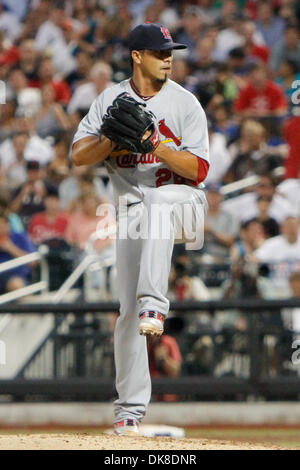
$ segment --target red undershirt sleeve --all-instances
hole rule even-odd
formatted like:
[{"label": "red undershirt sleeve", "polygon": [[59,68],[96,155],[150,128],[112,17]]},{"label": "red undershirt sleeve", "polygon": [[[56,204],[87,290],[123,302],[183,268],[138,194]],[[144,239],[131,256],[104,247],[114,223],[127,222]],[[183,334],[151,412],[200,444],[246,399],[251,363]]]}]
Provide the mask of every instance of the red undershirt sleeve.
[{"label": "red undershirt sleeve", "polygon": [[198,171],[196,183],[198,184],[205,180],[205,179],[207,176],[209,169],[209,163],[205,160],[199,157],[198,158]]}]

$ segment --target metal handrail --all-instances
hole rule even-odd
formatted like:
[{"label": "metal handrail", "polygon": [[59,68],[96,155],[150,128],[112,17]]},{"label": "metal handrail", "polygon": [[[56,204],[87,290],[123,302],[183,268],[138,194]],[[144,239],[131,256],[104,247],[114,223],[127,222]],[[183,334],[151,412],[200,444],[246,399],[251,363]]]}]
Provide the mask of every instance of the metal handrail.
[{"label": "metal handrail", "polygon": [[25,255],[0,264],[0,273],[2,273],[18,267],[38,261],[40,262],[41,272],[41,279],[40,281],[8,293],[0,295],[0,304],[16,300],[27,295],[42,291],[48,291],[49,287],[49,272],[47,260],[46,261],[45,256],[48,252],[48,248],[44,245],[41,245],[36,252]]},{"label": "metal handrail", "polygon": [[[230,195],[230,194],[255,185],[259,182],[260,178],[260,176],[256,175],[252,175],[250,176],[242,179],[225,185],[220,189],[220,193],[224,196]],[[272,171],[272,175],[277,176],[275,177],[280,177],[284,175],[285,171],[284,167],[277,167]]]},{"label": "metal handrail", "polygon": [[[67,293],[74,285],[81,276],[88,268],[88,267],[97,262],[100,263],[99,256],[95,255],[89,255],[85,257],[72,273],[66,280],[59,289],[54,296],[51,303],[56,303],[60,302]],[[115,257],[112,257],[102,261],[101,263],[101,267],[108,267],[113,265],[115,261]]]},{"label": "metal handrail", "polygon": [[[114,235],[116,232],[116,226],[112,226],[108,231],[96,231],[90,236],[85,246],[86,252],[89,253],[80,263],[76,268],[60,287],[52,299],[52,309],[54,305],[58,306],[61,301],[79,279],[91,265],[97,265],[98,270],[107,267],[114,266],[116,259],[115,255],[105,256],[104,252],[104,257],[94,251],[94,244],[98,239],[102,238],[106,232],[106,236]],[[55,317],[54,324],[52,329],[42,341],[30,357],[18,372],[16,377],[22,377],[27,367],[30,363],[39,353],[53,334],[66,318],[63,317],[59,318]],[[46,303],[49,307],[49,302]]]},{"label": "metal handrail", "polygon": [[116,224],[104,230],[97,230],[91,234],[85,245],[85,250],[87,255],[65,281],[56,293],[52,300],[53,303],[59,303],[63,298],[90,266],[94,264],[100,269],[107,267],[111,267],[115,262],[115,256],[111,256],[106,258],[100,255],[102,253],[97,253],[93,246],[97,240],[105,238],[115,235],[117,229]]},{"label": "metal handrail", "polygon": [[252,186],[258,183],[259,182],[259,178],[257,175],[253,175],[235,182],[227,184],[220,188],[220,193],[224,196],[226,196],[230,194]]}]

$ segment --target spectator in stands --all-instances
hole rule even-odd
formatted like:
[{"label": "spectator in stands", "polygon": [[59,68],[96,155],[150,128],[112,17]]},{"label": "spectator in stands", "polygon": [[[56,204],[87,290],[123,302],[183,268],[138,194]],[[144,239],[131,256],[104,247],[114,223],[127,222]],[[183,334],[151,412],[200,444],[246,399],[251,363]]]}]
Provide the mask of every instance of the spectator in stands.
[{"label": "spectator in stands", "polygon": [[[256,265],[250,263],[250,261],[241,256],[234,261],[231,265],[230,277],[222,284],[222,298],[227,299],[236,299],[254,297],[259,297],[258,280],[258,274]],[[244,322],[244,330],[245,326],[246,317],[237,312],[233,315],[233,311],[226,314],[226,321],[224,318],[224,323],[234,323],[236,327],[240,322]],[[233,316],[234,318],[234,322],[229,320]]]},{"label": "spectator in stands", "polygon": [[69,159],[70,137],[68,133],[64,132],[60,132],[55,135],[53,145],[55,154],[54,158],[47,167],[47,175],[49,179],[53,184],[53,185],[58,187],[63,181],[69,177],[70,172]]},{"label": "spectator in stands", "polygon": [[112,75],[112,71],[111,66],[104,62],[98,62],[94,64],[90,72],[90,80],[86,83],[81,85],[76,89],[68,107],[68,113],[73,115],[77,111],[82,109],[87,110],[97,96],[106,88],[111,84]]},{"label": "spectator in stands", "polygon": [[[182,356],[177,342],[175,338],[166,334],[165,334],[158,338],[151,337],[148,341],[148,348],[149,368],[151,377],[169,377],[173,378],[180,375],[182,363]],[[173,394],[164,394],[164,395],[155,397],[157,401],[177,401],[178,397]]]},{"label": "spectator in stands", "polygon": [[42,51],[52,46],[59,41],[63,43],[63,35],[62,30],[64,22],[66,19],[63,3],[57,1],[49,3],[50,10],[46,12],[47,16],[47,21],[43,22],[39,28],[36,34],[35,39],[35,45],[37,50]]},{"label": "spectator in stands", "polygon": [[274,283],[284,294],[288,295],[288,282],[290,274],[300,266],[300,244],[299,221],[297,217],[287,217],[281,226],[281,235],[266,240],[254,253],[255,259],[262,263],[267,263],[270,267],[270,276]]},{"label": "spectator in stands", "polygon": [[255,255],[260,262],[275,262],[288,261],[292,262],[296,261],[300,262],[300,245],[299,220],[295,217],[287,217],[281,226],[281,235],[277,236],[265,241],[261,247],[255,252]]},{"label": "spectator in stands", "polygon": [[293,96],[295,92],[295,83],[300,83],[300,69],[294,61],[289,59],[282,61],[278,70],[278,74],[276,82],[282,89],[285,93],[289,108],[293,108],[294,104]]},{"label": "spectator in stands", "polygon": [[243,222],[253,218],[257,218],[259,213],[257,203],[258,196],[271,197],[271,203],[268,212],[269,216],[275,219],[280,225],[288,216],[296,214],[296,208],[283,196],[277,190],[277,183],[276,179],[269,175],[264,175],[259,178],[259,182],[255,185],[254,190],[227,200],[223,202],[224,209],[230,212],[237,217],[238,217],[239,221]]},{"label": "spectator in stands", "polygon": [[25,149],[28,143],[29,139],[28,133],[17,133],[12,139],[8,139],[3,142],[0,146],[0,157],[1,167],[6,175],[8,183],[8,186],[12,189],[17,186],[25,182],[26,178],[26,163],[24,157]]},{"label": "spectator in stands", "polygon": [[258,31],[262,34],[265,44],[270,48],[274,47],[275,44],[280,41],[283,35],[285,28],[285,23],[283,19],[275,16],[274,14],[272,5],[267,1],[260,1],[258,7],[256,24]]},{"label": "spectator in stands", "polygon": [[87,51],[79,49],[76,54],[76,69],[71,72],[66,78],[66,80],[70,87],[73,94],[77,88],[87,82],[89,77],[93,62],[91,55]]},{"label": "spectator in stands", "polygon": [[232,74],[231,70],[228,63],[224,64],[219,64],[216,79],[214,85],[214,93],[206,109],[210,112],[218,105],[223,104],[231,108],[233,103],[238,95],[239,89],[237,84],[236,79]]},{"label": "spectator in stands", "polygon": [[251,117],[255,118],[270,117],[280,117],[285,115],[287,110],[287,103],[284,94],[279,86],[274,82],[268,79],[268,70],[264,64],[254,64],[249,75],[249,84],[241,90],[239,95],[234,105],[234,111],[241,117]]},{"label": "spectator in stands", "polygon": [[218,65],[213,58],[214,40],[208,37],[201,37],[197,42],[195,51],[193,55],[194,59],[192,64],[193,70],[191,77],[196,81],[196,88],[195,92],[203,106],[205,107],[212,97],[214,93],[214,82],[215,82],[218,70]]},{"label": "spectator in stands", "polygon": [[15,116],[17,107],[17,101],[11,97],[5,101],[7,103],[1,104],[0,123],[0,145],[6,139],[12,136],[15,131],[17,124]]},{"label": "spectator in stands", "polygon": [[0,194],[0,213],[5,213],[8,215],[10,227],[13,232],[18,233],[23,233],[24,231],[24,227],[20,218],[18,215],[10,211],[10,195],[9,191],[5,192],[2,188]]},{"label": "spectator in stands", "polygon": [[[9,218],[7,214],[2,212],[0,215],[0,263],[6,262],[35,251],[35,247],[34,247],[25,233],[15,233],[10,227]],[[31,271],[30,267],[27,265],[18,267],[0,274],[0,292],[3,293],[12,291],[23,287],[30,281]]]},{"label": "spectator in stands", "polygon": [[270,205],[272,201],[272,197],[268,196],[259,196],[257,200],[257,205],[259,213],[258,215],[258,219],[261,223],[263,227],[266,240],[267,239],[279,235],[279,225],[275,219],[269,216]]},{"label": "spectator in stands", "polygon": [[[105,202],[102,198],[102,201],[93,190],[88,190],[83,192],[79,199],[79,204],[78,209],[71,214],[66,232],[66,238],[68,242],[82,252],[86,248],[86,244],[89,240],[91,235],[95,233],[99,227],[99,223],[103,221],[103,215],[101,218],[97,213],[97,209],[99,205]],[[94,246],[99,253],[112,244],[112,239],[108,237],[97,241]],[[108,214],[106,227],[109,227],[116,222]],[[81,230],[77,230],[79,226]]]},{"label": "spectator in stands", "polygon": [[45,181],[45,171],[37,161],[28,161],[26,164],[27,180],[12,193],[11,210],[19,215],[26,228],[30,222],[32,216],[37,213],[45,211],[44,199],[47,192],[51,186],[48,181]]},{"label": "spectator in stands", "polygon": [[220,192],[220,186],[217,184],[211,184],[207,186],[208,213],[206,217],[204,229],[205,233],[204,252],[220,260],[228,258],[230,253],[230,249],[238,235],[239,231],[239,224],[237,219],[231,214],[222,208],[222,204],[223,198]]},{"label": "spectator in stands", "polygon": [[186,44],[191,52],[195,49],[197,40],[201,36],[201,32],[203,27],[203,15],[200,8],[196,6],[191,5],[186,7],[182,21],[183,30],[178,33],[177,37],[177,41]]},{"label": "spectator in stands", "polygon": [[106,188],[101,178],[95,176],[95,170],[91,167],[86,167],[84,166],[78,167],[73,166],[71,170],[71,176],[63,180],[59,187],[59,193],[61,204],[62,209],[68,212],[71,212],[76,204],[78,199],[82,194],[85,189],[91,189],[95,191],[98,198],[103,199],[107,199]]},{"label": "spectator in stands", "polygon": [[22,26],[19,21],[16,15],[6,10],[2,2],[0,4],[0,30],[5,32],[5,35],[6,33],[8,39],[13,42],[15,40],[19,37],[22,31]]},{"label": "spectator in stands", "polygon": [[5,140],[0,146],[0,164],[7,176],[9,186],[13,189],[26,181],[26,162],[33,160],[37,160],[40,166],[44,166],[53,159],[53,150],[51,146],[48,142],[41,139],[35,135],[30,135],[28,131],[16,132],[13,137]]},{"label": "spectator in stands", "polygon": [[272,53],[270,62],[270,66],[272,70],[278,73],[280,66],[282,62],[291,61],[295,64],[296,68],[296,72],[300,72],[300,34],[298,25],[289,25],[286,29],[283,37],[272,49]]},{"label": "spectator in stands", "polygon": [[45,195],[44,199],[45,211],[33,215],[29,224],[28,232],[32,241],[37,245],[38,245],[52,238],[65,239],[66,232],[69,221],[69,215],[61,211],[59,197],[57,189],[49,187]]},{"label": "spectator in stands", "polygon": [[159,23],[165,25],[171,32],[177,29],[180,24],[180,18],[177,11],[176,10],[168,1],[164,0],[156,0],[153,2],[153,6],[158,12],[158,19]]},{"label": "spectator in stands", "polygon": [[244,50],[242,47],[238,47],[231,49],[228,55],[228,63],[231,71],[239,88],[245,87],[247,83],[244,77],[247,75],[249,66],[248,59]]},{"label": "spectator in stands", "polygon": [[181,354],[179,348],[175,339],[167,335],[163,335],[159,338],[151,338],[148,349],[149,355],[150,371],[151,377],[161,376],[176,377],[180,374],[182,361]]},{"label": "spectator in stands", "polygon": [[300,172],[299,174],[299,178],[292,178],[286,179],[279,184],[278,187],[278,193],[287,200],[288,200],[291,205],[295,208],[295,211],[296,215],[300,217]]},{"label": "spectator in stands", "polygon": [[228,57],[230,51],[235,48],[242,47],[244,43],[244,39],[242,33],[243,21],[241,21],[241,15],[237,13],[233,13],[233,14],[229,16],[228,21],[227,27],[219,32],[217,36],[214,52],[213,56],[217,62],[224,63],[227,61]]},{"label": "spectator in stands", "polygon": [[24,74],[28,81],[29,86],[36,86],[38,78],[38,53],[35,47],[35,43],[33,39],[24,39],[21,43],[19,49],[19,60],[18,67]]},{"label": "spectator in stands", "polygon": [[53,65],[52,59],[47,57],[42,59],[39,65],[38,72],[38,85],[40,89],[45,85],[48,84],[52,87],[55,93],[55,101],[59,103],[64,106],[68,104],[71,98],[71,92],[68,83],[64,80],[55,80],[55,71]]},{"label": "spectator in stands", "polygon": [[[238,125],[233,121],[231,114],[227,106],[223,103],[217,105],[212,109],[213,129],[216,133],[220,133],[224,135],[226,139],[226,143],[229,143],[237,138],[239,129]],[[231,158],[228,159],[231,160]]]},{"label": "spectator in stands", "polygon": [[203,282],[199,277],[195,275],[191,275],[191,265],[188,260],[184,261],[181,257],[175,257],[171,269],[169,279],[169,283],[168,298],[172,300],[176,300],[180,301],[185,300],[209,300],[210,296],[209,292],[207,288]]},{"label": "spectator in stands", "polygon": [[71,125],[69,117],[65,112],[62,105],[55,101],[55,92],[51,84],[45,84],[41,89],[41,96],[42,100],[41,107],[35,117],[36,122],[35,127],[37,134],[42,138],[44,138],[55,135],[58,132],[62,130],[67,131],[71,129]]},{"label": "spectator in stands", "polygon": [[10,69],[9,77],[8,86],[11,90],[11,92],[17,101],[22,91],[28,88],[29,88],[28,80],[26,76],[23,71],[19,68],[18,67],[14,67]]},{"label": "spectator in stands", "polygon": [[240,231],[240,236],[238,241],[232,246],[231,251],[231,256],[232,262],[236,262],[241,259],[244,260],[251,259],[251,255],[260,247],[265,243],[265,237],[263,227],[261,223],[256,219],[251,219],[242,224]]},{"label": "spectator in stands", "polygon": [[283,164],[282,152],[286,150],[284,146],[283,151],[280,147],[268,146],[267,141],[267,132],[263,125],[253,119],[247,119],[242,124],[240,128],[240,138],[231,144],[229,148],[232,163],[228,169],[224,179],[228,184],[251,175],[269,173],[277,167]]},{"label": "spectator in stands", "polygon": [[253,21],[245,20],[243,26],[241,33],[244,39],[243,49],[245,53],[249,60],[258,60],[262,61],[266,64],[268,64],[270,53],[269,47],[262,43],[258,32],[255,24]]},{"label": "spectator in stands", "polygon": [[[282,314],[283,319],[286,329],[292,331],[296,334],[295,339],[299,339],[300,331],[300,308],[293,308],[289,309],[283,309]],[[300,270],[295,270],[290,276],[289,280],[290,290],[293,297],[300,298]]]},{"label": "spectator in stands", "polygon": [[226,138],[222,133],[214,131],[212,124],[209,120],[208,123],[209,138],[210,148],[210,157],[211,163],[206,181],[207,184],[214,183],[220,183],[223,179],[224,176],[230,165],[232,160],[226,144]]}]

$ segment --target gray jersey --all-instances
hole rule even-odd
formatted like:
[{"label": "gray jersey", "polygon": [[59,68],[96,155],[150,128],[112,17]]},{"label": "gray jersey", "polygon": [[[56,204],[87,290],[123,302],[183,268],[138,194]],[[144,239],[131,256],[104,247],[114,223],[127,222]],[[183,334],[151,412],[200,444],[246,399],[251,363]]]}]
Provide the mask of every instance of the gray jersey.
[{"label": "gray jersey", "polygon": [[[188,151],[209,162],[209,143],[206,118],[203,108],[193,94],[171,80],[167,82],[157,94],[146,101],[134,91],[131,80],[126,80],[103,91],[92,104],[88,114],[83,118],[74,137],[74,143],[88,136],[99,136],[103,118],[108,107],[119,94],[126,91],[139,102],[146,102],[147,108],[155,115],[162,143],[175,150]],[[157,187],[167,184],[185,184],[195,186],[195,183],[178,175],[173,172],[153,154],[129,154],[107,159],[104,162],[112,181],[116,200],[121,196],[126,197],[129,204],[143,200],[145,187]],[[202,189],[203,184],[197,186]]]}]

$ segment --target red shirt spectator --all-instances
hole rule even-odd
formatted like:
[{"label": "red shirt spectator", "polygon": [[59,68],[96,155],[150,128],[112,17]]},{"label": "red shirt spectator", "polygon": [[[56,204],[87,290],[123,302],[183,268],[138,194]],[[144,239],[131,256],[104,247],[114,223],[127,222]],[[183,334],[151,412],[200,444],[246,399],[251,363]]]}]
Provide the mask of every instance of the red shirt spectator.
[{"label": "red shirt spectator", "polygon": [[249,56],[254,57],[260,59],[266,64],[268,64],[269,61],[270,51],[268,47],[263,45],[253,44],[253,45],[249,52]]},{"label": "red shirt spectator", "polygon": [[286,121],[283,130],[283,134],[286,141],[289,145],[289,153],[287,158],[285,162],[285,179],[294,178],[300,178],[300,141],[299,137],[300,129],[300,116],[290,118]]},{"label": "red shirt spectator", "polygon": [[170,374],[164,362],[168,358],[169,358],[181,365],[182,361],[182,357],[180,352],[179,347],[176,341],[173,337],[167,335],[163,335],[158,342],[152,340],[149,344],[148,355],[149,353],[149,363],[150,375],[153,377],[162,376],[171,376],[174,374]]},{"label": "red shirt spectator", "polygon": [[16,64],[19,60],[19,49],[15,46],[13,46],[8,49],[1,51],[0,52],[0,65],[7,65],[11,66]]},{"label": "red shirt spectator", "polygon": [[38,213],[32,216],[28,229],[28,231],[34,243],[39,244],[53,238],[60,238],[64,239],[69,222],[69,215],[61,211],[59,207],[59,197],[56,188],[49,188],[44,200],[46,212]]},{"label": "red shirt spectator", "polygon": [[52,238],[65,238],[65,234],[69,221],[69,215],[65,213],[60,213],[55,219],[51,219],[46,213],[40,213],[33,216],[28,229],[30,236],[34,243],[39,244],[43,242]]},{"label": "red shirt spectator", "polygon": [[245,116],[255,116],[259,117],[270,116],[279,116],[285,114],[287,107],[287,102],[283,91],[277,84],[272,81],[267,79],[267,68],[262,64],[258,64],[253,67],[253,69],[250,75],[250,82],[246,87],[242,89],[234,105],[234,111]]},{"label": "red shirt spectator", "polygon": [[[151,377],[163,376],[172,377],[178,376],[181,370],[182,358],[177,342],[172,336],[164,335],[159,338],[151,338],[148,342],[148,346],[149,368]],[[178,400],[178,396],[174,394],[165,394],[155,397],[159,401],[167,401],[169,402]]]},{"label": "red shirt spectator", "polygon": [[53,88],[55,92],[55,101],[60,103],[64,105],[68,104],[71,98],[71,91],[69,86],[67,82],[63,80],[54,80],[54,71],[51,59],[46,58],[42,60],[39,67],[38,74],[38,80],[33,80],[29,82],[29,86],[34,87],[40,88],[44,85],[50,83]]}]

